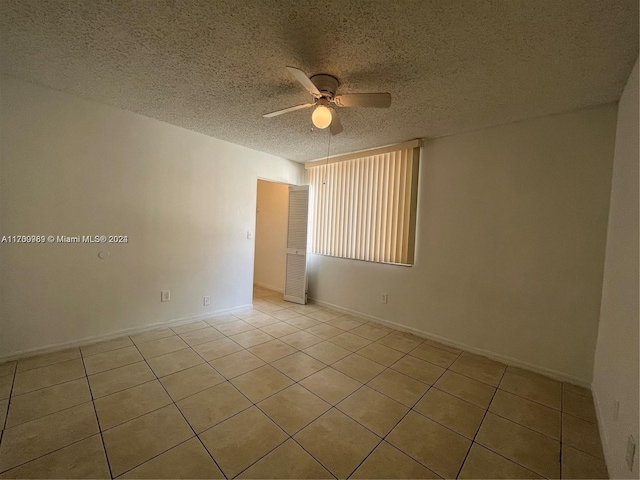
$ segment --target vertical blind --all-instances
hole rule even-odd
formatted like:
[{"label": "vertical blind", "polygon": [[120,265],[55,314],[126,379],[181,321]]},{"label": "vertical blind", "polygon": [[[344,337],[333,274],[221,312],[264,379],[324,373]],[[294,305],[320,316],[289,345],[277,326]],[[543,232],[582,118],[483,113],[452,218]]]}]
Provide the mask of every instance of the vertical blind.
[{"label": "vertical blind", "polygon": [[326,162],[318,161],[307,164],[308,181],[312,194],[311,251],[317,254],[384,263],[413,264],[417,191],[417,175],[420,149],[418,141],[398,146],[397,150],[384,149],[379,151],[363,152],[360,156],[350,155],[343,159],[331,159]]}]

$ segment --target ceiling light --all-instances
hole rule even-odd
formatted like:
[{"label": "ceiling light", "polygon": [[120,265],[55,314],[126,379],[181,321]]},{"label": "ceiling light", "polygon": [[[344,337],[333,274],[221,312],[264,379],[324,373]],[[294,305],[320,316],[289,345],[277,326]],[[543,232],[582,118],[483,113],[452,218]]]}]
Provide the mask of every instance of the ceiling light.
[{"label": "ceiling light", "polygon": [[315,126],[320,129],[324,129],[328,127],[331,123],[332,119],[332,115],[330,109],[323,105],[318,105],[315,109],[312,115],[312,121]]}]

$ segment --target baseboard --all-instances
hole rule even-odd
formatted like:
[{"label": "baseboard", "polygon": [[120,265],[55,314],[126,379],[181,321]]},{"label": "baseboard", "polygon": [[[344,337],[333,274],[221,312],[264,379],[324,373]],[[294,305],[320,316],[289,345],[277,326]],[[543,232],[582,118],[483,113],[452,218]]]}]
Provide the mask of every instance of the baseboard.
[{"label": "baseboard", "polygon": [[284,293],[284,288],[280,287],[277,287],[260,282],[255,282],[254,280],[254,285],[271,290],[281,293]]},{"label": "baseboard", "polygon": [[558,380],[572,383],[583,387],[590,388],[590,383],[580,378],[558,371],[519,360],[515,358],[490,351],[474,347],[457,341],[398,323],[339,306],[326,302],[311,298],[310,302],[338,311],[360,317],[378,323],[425,338],[456,348],[472,353],[484,356],[491,359],[513,366],[529,370],[549,377]]},{"label": "baseboard", "polygon": [[8,361],[12,361],[31,356],[48,353],[69,348],[83,346],[124,336],[143,332],[163,327],[168,327],[177,326],[199,320],[231,314],[237,312],[245,311],[252,308],[253,304],[246,304],[241,306],[228,309],[219,310],[203,314],[179,318],[163,322],[159,322],[138,327],[129,328],[116,331],[101,335],[86,337],[73,341],[33,348],[20,351],[5,355],[0,355],[0,363]]},{"label": "baseboard", "polygon": [[609,463],[608,459],[609,453],[607,433],[604,427],[603,414],[601,410],[597,392],[592,383],[591,385],[591,389],[596,415],[597,422],[604,455],[605,464],[607,468],[608,472],[607,478],[609,478]]}]

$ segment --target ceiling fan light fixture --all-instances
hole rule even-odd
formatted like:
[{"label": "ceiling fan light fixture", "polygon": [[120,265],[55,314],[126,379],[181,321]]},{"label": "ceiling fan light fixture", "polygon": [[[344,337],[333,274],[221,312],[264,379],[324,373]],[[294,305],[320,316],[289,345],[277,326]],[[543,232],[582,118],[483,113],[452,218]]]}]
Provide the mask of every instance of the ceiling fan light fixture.
[{"label": "ceiling fan light fixture", "polygon": [[315,126],[320,129],[324,129],[330,126],[332,119],[332,115],[330,110],[327,106],[323,105],[318,105],[314,110],[312,117],[312,121]]}]

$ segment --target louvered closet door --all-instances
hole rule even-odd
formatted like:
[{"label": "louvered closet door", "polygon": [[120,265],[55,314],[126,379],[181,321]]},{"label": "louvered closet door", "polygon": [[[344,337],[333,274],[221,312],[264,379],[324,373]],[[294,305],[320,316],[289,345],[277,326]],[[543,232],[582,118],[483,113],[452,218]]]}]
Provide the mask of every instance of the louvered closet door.
[{"label": "louvered closet door", "polygon": [[301,304],[306,304],[307,298],[307,237],[309,194],[309,186],[289,186],[288,222],[286,264],[286,276],[284,296],[285,300]]}]

